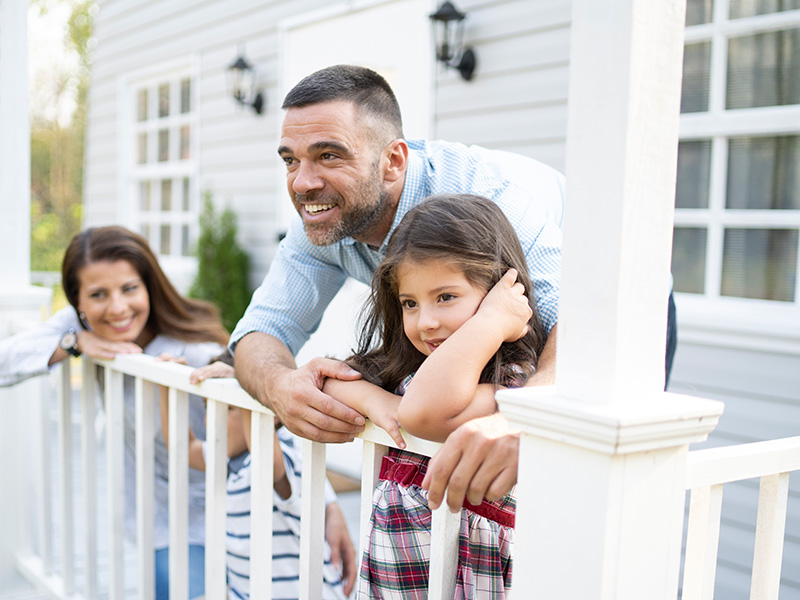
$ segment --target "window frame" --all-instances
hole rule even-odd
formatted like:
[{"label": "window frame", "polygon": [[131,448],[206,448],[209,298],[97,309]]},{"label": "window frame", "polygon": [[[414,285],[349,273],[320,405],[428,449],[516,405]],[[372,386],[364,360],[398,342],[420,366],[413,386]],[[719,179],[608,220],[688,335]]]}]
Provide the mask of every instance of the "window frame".
[{"label": "window frame", "polygon": [[[125,132],[120,141],[124,149],[120,154],[124,176],[123,194],[126,204],[127,224],[140,234],[145,225],[150,225],[151,233],[148,239],[164,270],[182,291],[188,289],[197,267],[197,260],[193,253],[199,234],[199,218],[201,207],[199,183],[200,179],[199,59],[196,54],[159,64],[126,75],[120,80],[119,90],[122,95],[120,121]],[[169,82],[170,94],[170,115],[158,118],[158,88]],[[166,161],[157,161],[159,130],[169,129],[169,155]],[[161,210],[161,182],[167,178],[172,182],[172,208],[166,212]],[[138,94],[141,89],[148,89],[148,120],[138,121]],[[143,211],[140,202],[140,184],[144,182],[151,182],[150,211]],[[181,139],[181,127],[190,126],[189,159],[180,159]],[[182,82],[187,79],[191,82],[189,113],[181,113]],[[161,226],[169,226],[171,230],[170,254],[161,254]],[[138,142],[140,133],[147,134],[147,163],[138,164]],[[183,227],[188,227],[188,255],[181,255]],[[189,180],[187,212],[183,210],[183,188],[185,179]]]},{"label": "window frame", "polygon": [[800,210],[764,210],[726,209],[728,154],[728,140],[732,138],[791,135],[800,135],[800,105],[731,109],[725,109],[728,53],[728,40],[732,38],[800,27],[800,9],[728,20],[729,0],[715,0],[710,23],[688,26],[685,30],[685,44],[711,42],[708,112],[682,113],[680,117],[679,138],[681,142],[711,140],[708,209],[683,208],[675,210],[675,227],[699,227],[707,229],[706,268],[703,294],[676,292],[683,340],[753,349],[770,350],[780,349],[800,355],[800,248],[798,253],[794,299],[792,303],[722,296],[721,289],[724,232],[725,228],[783,228],[800,230]]}]

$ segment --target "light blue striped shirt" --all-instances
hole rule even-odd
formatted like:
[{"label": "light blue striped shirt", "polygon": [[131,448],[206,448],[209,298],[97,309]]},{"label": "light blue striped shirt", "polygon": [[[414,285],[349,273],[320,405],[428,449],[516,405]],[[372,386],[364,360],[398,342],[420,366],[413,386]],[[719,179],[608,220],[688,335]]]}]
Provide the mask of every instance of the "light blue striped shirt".
[{"label": "light blue striped shirt", "polygon": [[[484,196],[495,201],[513,224],[526,255],[539,313],[548,330],[557,322],[564,196],[564,178],[556,170],[532,159],[506,152],[439,141],[432,142],[408,140],[410,152],[403,190],[390,234],[409,210],[430,195],[442,193],[469,193]],[[231,349],[246,334],[255,331],[267,333],[279,339],[295,354],[318,327],[325,309],[349,276],[369,285],[374,270],[384,256],[389,234],[377,250],[349,237],[328,246],[314,246],[305,236],[301,217],[296,214],[261,286],[255,291],[250,305],[231,336]]]}]

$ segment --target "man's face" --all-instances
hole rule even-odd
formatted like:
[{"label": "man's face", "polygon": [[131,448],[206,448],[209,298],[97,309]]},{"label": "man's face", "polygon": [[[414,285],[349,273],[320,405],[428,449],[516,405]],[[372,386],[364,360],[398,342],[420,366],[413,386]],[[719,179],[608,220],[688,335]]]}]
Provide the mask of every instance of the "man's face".
[{"label": "man's face", "polygon": [[382,152],[373,138],[372,129],[357,117],[353,104],[347,101],[331,101],[288,110],[284,119],[281,139],[278,151],[286,166],[288,190],[295,208],[302,217],[307,237],[314,245],[328,245],[349,236],[361,241],[372,243],[383,238],[391,224],[392,204],[384,183],[381,164]]}]

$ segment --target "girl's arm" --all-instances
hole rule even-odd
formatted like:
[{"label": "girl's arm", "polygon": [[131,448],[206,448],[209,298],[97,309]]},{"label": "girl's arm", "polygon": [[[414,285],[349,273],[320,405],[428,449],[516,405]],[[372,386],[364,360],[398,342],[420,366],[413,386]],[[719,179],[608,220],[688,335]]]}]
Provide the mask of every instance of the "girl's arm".
[{"label": "girl's arm", "polygon": [[[192,429],[189,426],[189,467],[205,472],[205,462],[202,441],[197,439]],[[169,450],[169,412],[168,389],[159,385],[159,405],[161,420],[162,434],[167,450]]]},{"label": "girl's arm", "polygon": [[[283,454],[279,444],[278,434],[276,429],[273,436],[273,488],[279,496],[285,500],[291,496],[291,484],[286,473],[286,469]],[[251,418],[252,412],[249,410],[241,409],[242,421],[242,428],[248,451],[251,446]],[[279,425],[276,418],[276,426]]]},{"label": "girl's arm", "polygon": [[515,283],[517,272],[511,268],[484,298],[477,312],[425,359],[410,384],[400,404],[398,414],[400,425],[415,436],[443,442],[450,432],[469,420],[494,413],[497,409],[494,397],[495,387],[490,384],[479,384],[480,374],[503,342],[516,340],[525,335],[528,321],[532,313],[522,284]]},{"label": "girl's arm", "polygon": [[399,448],[405,448],[406,444],[401,434],[397,411],[401,401],[401,397],[391,393],[365,380],[344,381],[327,377],[321,390],[339,401],[356,410],[380,427],[387,431]]}]

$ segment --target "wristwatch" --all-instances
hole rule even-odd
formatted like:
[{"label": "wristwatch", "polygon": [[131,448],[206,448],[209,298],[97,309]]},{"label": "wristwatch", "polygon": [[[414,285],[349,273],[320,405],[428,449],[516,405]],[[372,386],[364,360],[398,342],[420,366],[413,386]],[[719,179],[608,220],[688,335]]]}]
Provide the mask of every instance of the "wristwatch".
[{"label": "wristwatch", "polygon": [[78,340],[77,335],[74,329],[71,329],[64,333],[59,342],[59,347],[73,357],[79,357],[81,353],[78,348]]}]

